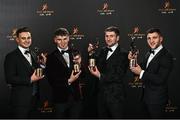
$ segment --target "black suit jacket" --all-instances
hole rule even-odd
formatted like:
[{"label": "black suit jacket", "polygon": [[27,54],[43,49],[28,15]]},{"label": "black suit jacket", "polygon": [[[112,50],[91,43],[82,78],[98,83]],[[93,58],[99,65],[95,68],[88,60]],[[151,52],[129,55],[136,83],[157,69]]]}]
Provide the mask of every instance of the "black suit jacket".
[{"label": "black suit jacket", "polygon": [[72,71],[73,65],[73,60],[71,52],[69,53],[70,59],[70,67],[68,67],[62,55],[58,49],[57,49],[48,56],[46,66],[46,74],[49,82],[52,88],[53,100],[56,103],[63,103],[68,101],[68,97],[71,95],[73,95],[75,100],[79,100],[80,99],[79,86],[79,81],[77,80],[70,85],[68,85],[68,80],[70,77]]},{"label": "black suit jacket", "polygon": [[126,51],[118,46],[112,55],[106,61],[107,52],[106,48],[102,48],[102,50],[100,50],[100,52],[97,58],[97,65],[99,70],[101,74],[99,82],[99,88],[100,92],[102,92],[107,95],[108,101],[116,102],[123,101],[124,99],[124,89],[123,80],[125,75],[128,68],[128,63],[129,63],[127,55],[128,55]]},{"label": "black suit jacket", "polygon": [[35,57],[32,53],[32,67],[30,64],[23,55],[19,49],[18,47],[17,49],[13,51],[6,55],[6,57],[4,63],[4,68],[6,81],[11,87],[11,96],[10,101],[11,99],[11,104],[14,106],[27,106],[29,107],[31,103],[32,94],[33,90],[33,85],[30,81],[31,75],[33,74],[34,70],[34,69],[38,67],[38,65],[35,61]]},{"label": "black suit jacket", "polygon": [[141,65],[142,69],[146,70],[145,71],[142,77],[142,80],[145,87],[144,89],[143,96],[144,101],[149,104],[163,104],[167,102],[168,98],[168,86],[167,81],[172,70],[173,64],[173,58],[171,54],[169,53],[167,49],[164,48],[159,51],[149,64],[147,68],[146,69],[146,64],[149,56],[150,54],[149,52],[147,53],[143,62]]}]

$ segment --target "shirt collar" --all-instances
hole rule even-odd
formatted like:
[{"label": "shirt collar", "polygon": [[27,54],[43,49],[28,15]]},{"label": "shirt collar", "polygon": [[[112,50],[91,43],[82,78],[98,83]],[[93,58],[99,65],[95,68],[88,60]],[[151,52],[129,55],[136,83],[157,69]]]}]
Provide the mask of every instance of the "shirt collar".
[{"label": "shirt collar", "polygon": [[59,47],[57,47],[60,52],[63,50],[64,51],[68,50],[68,47],[64,49],[63,49]]},{"label": "shirt collar", "polygon": [[154,55],[155,55],[164,47],[161,45],[155,49],[154,50]]},{"label": "shirt collar", "polygon": [[112,51],[113,53],[118,46],[118,43],[117,43],[111,47],[108,47],[112,49]]},{"label": "shirt collar", "polygon": [[26,50],[29,50],[29,48],[24,48],[20,46],[18,46],[18,47],[22,54],[24,54]]}]

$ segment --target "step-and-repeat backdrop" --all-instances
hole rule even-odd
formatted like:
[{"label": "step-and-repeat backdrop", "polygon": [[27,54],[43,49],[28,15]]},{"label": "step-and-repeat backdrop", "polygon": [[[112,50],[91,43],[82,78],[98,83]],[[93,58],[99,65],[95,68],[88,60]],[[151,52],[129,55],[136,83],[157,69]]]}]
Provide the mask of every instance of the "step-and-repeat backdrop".
[{"label": "step-and-repeat backdrop", "polygon": [[[164,37],[164,45],[170,50],[174,57],[174,68],[168,82],[169,90],[169,101],[166,107],[167,117],[172,118],[180,118],[179,110],[180,108],[180,80],[179,75],[180,57],[179,53],[180,39],[180,35],[179,31],[180,25],[180,0],[0,0],[0,107],[0,118],[8,117],[9,112],[8,103],[10,92],[4,78],[3,62],[6,54],[16,48],[16,44],[14,38],[15,32],[19,26],[27,26],[31,28],[32,32],[33,42],[32,49],[49,53],[53,51],[55,46],[52,39],[54,30],[59,27],[64,27],[69,30],[70,34],[71,43],[81,51],[85,61],[87,56],[86,50],[89,42],[95,42],[99,41],[101,47],[104,45],[104,29],[111,25],[119,27],[120,31],[120,43],[123,48],[129,50],[132,39],[134,39],[136,45],[140,52],[138,61],[141,61],[143,55],[147,52],[148,48],[146,41],[146,30],[152,27],[160,28]],[[125,108],[125,114],[127,118],[137,118],[141,116],[141,111],[138,98],[142,83],[138,79],[133,77],[132,73],[128,70],[126,81],[125,80],[127,98]],[[47,115],[52,113],[53,109],[51,105],[51,96],[50,87],[46,79],[40,82],[41,97],[41,101],[39,109],[40,113]]]}]

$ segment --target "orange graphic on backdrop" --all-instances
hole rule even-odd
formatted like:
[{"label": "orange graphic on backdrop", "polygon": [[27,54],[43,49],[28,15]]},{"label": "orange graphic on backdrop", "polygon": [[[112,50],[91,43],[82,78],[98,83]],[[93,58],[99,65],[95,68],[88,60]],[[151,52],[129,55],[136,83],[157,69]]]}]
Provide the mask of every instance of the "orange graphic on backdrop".
[{"label": "orange graphic on backdrop", "polygon": [[137,27],[136,26],[133,30],[133,32],[134,34],[139,32],[139,28]]},{"label": "orange graphic on backdrop", "polygon": [[47,11],[48,10],[48,6],[46,2],[45,4],[42,5],[42,11]]},{"label": "orange graphic on backdrop", "polygon": [[103,10],[108,10],[108,6],[109,7],[107,3],[104,3],[103,6]]}]

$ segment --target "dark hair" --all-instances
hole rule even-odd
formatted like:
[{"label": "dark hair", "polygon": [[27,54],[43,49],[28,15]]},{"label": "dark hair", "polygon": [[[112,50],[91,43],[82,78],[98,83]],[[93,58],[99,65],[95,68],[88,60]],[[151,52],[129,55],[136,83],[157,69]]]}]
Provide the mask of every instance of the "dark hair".
[{"label": "dark hair", "polygon": [[57,29],[56,29],[54,33],[54,37],[57,36],[69,36],[69,33],[67,29],[65,28],[59,28]]},{"label": "dark hair", "polygon": [[161,29],[155,28],[151,28],[149,29],[148,29],[146,33],[147,33],[147,34],[156,32],[157,33],[161,36],[162,36],[162,34],[160,30]]},{"label": "dark hair", "polygon": [[31,30],[27,27],[20,27],[22,28],[18,28],[16,32],[16,37],[19,37],[19,34],[23,32],[30,32],[31,34]]},{"label": "dark hair", "polygon": [[106,27],[105,32],[115,32],[115,33],[118,37],[120,33],[118,28],[114,26],[111,26],[107,28]]},{"label": "dark hair", "polygon": [[81,54],[79,50],[75,49],[73,49],[72,52],[73,56],[75,56],[80,55],[81,57]]}]

